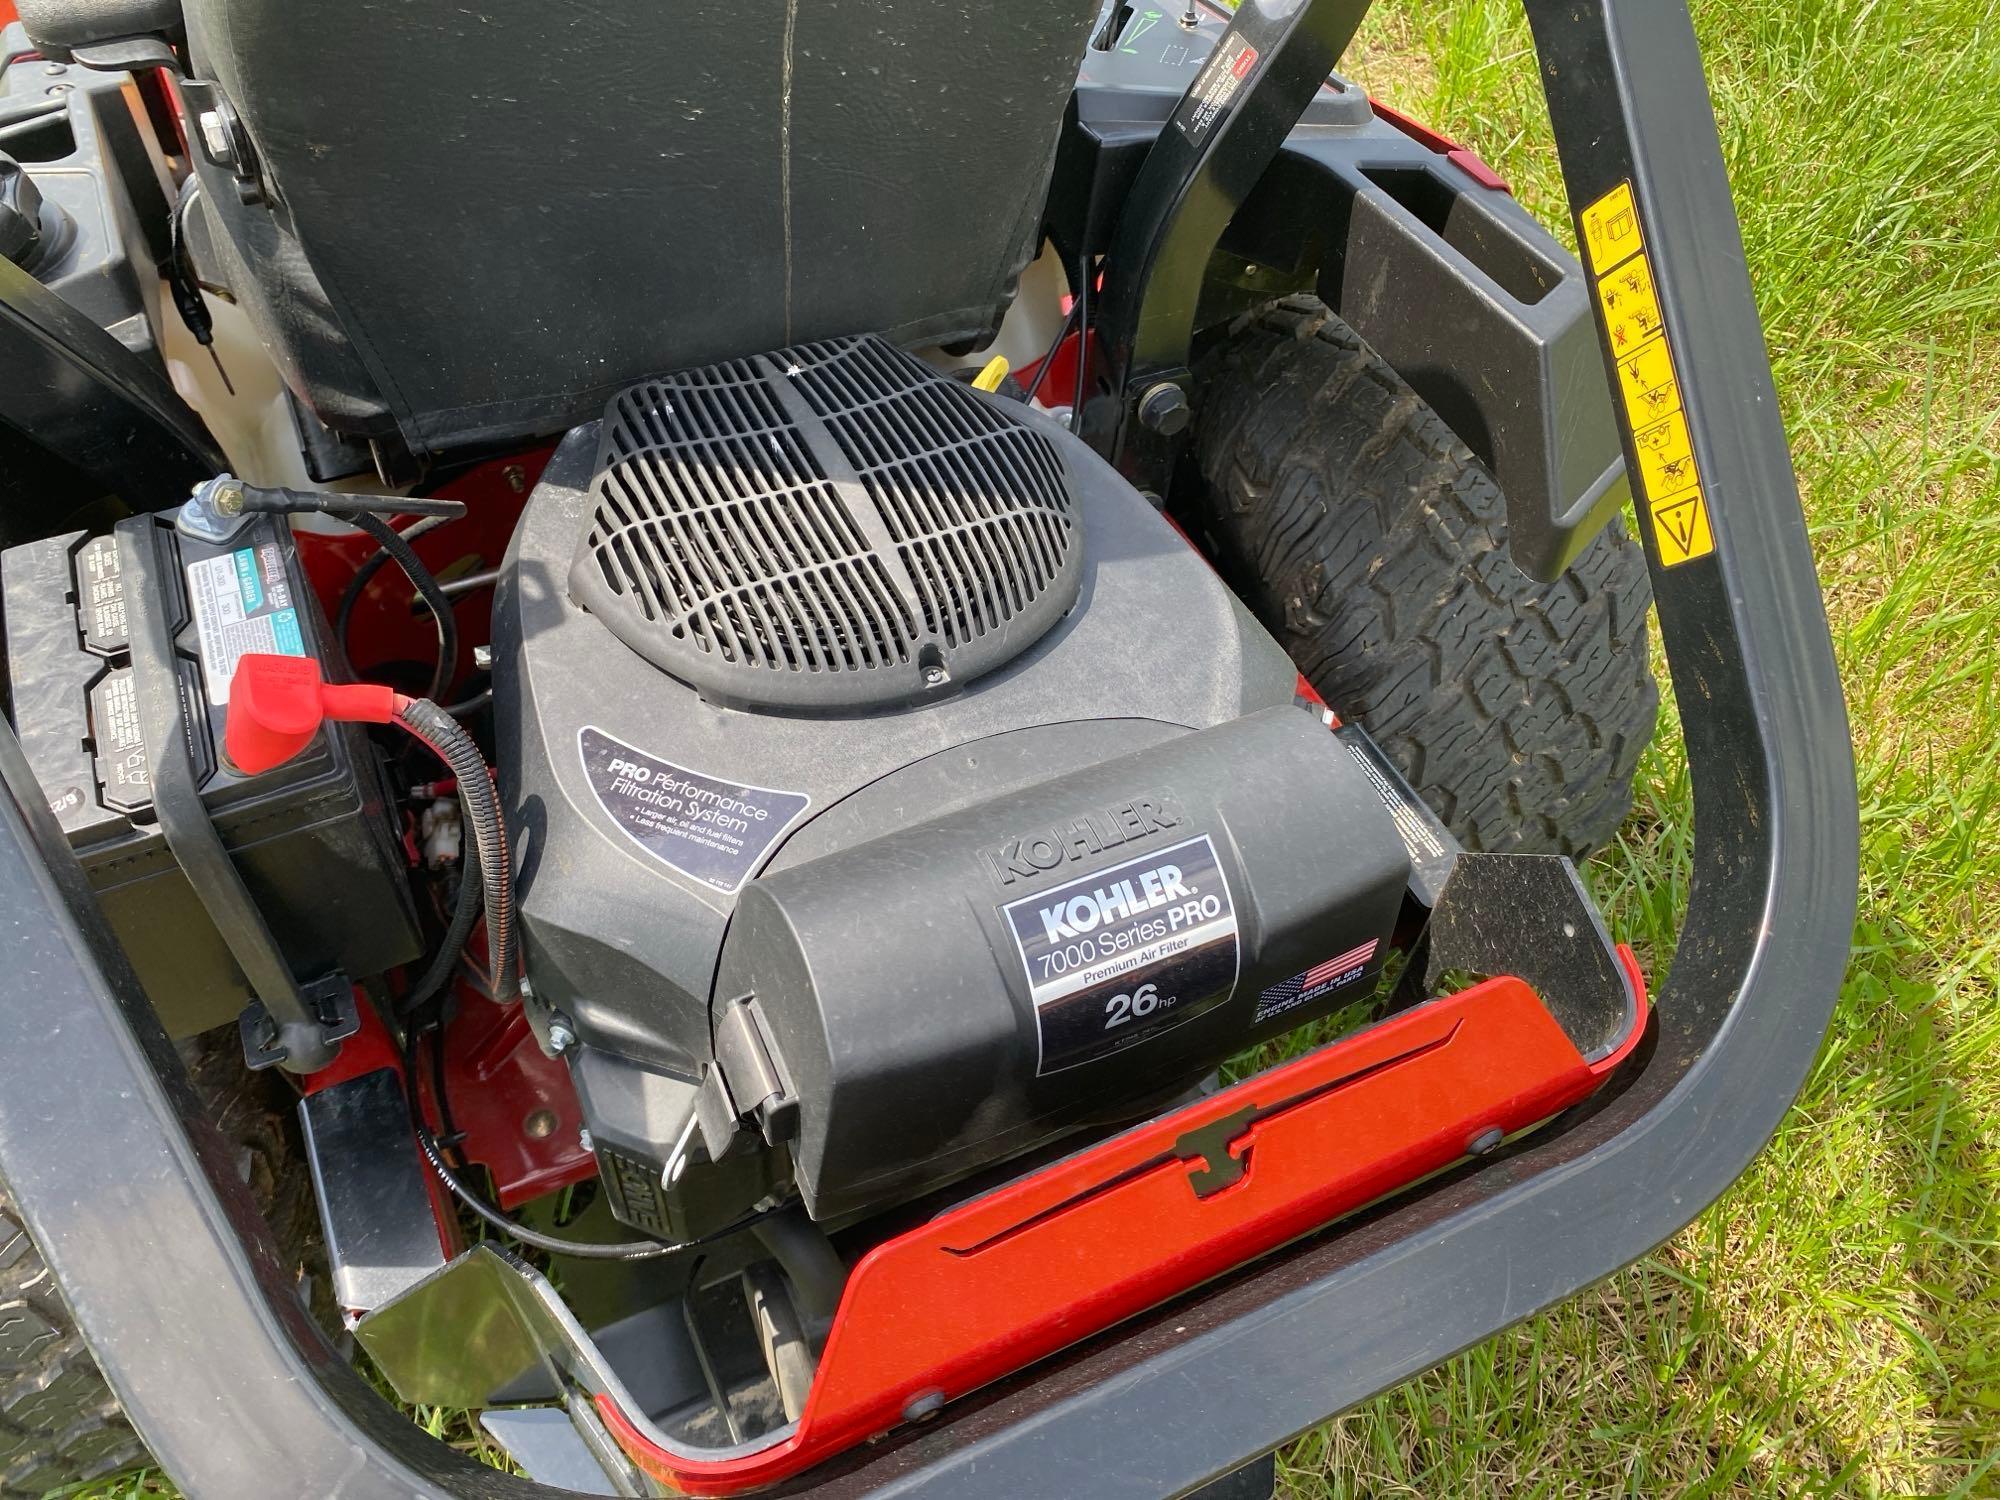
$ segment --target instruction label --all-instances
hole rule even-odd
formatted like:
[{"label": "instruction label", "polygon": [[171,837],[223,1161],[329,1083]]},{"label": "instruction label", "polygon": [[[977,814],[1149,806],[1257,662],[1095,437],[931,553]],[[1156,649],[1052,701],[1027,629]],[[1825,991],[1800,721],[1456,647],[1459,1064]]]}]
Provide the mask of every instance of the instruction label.
[{"label": "instruction label", "polygon": [[1714,545],[1699,469],[1683,409],[1682,394],[1630,182],[1620,184],[1584,210],[1580,217],[1583,242],[1596,283],[1606,336],[1616,365],[1620,399],[1633,435],[1640,472],[1633,477],[1641,508],[1647,513],[1660,562],[1669,568],[1713,553]]},{"label": "instruction label", "polygon": [[780,837],[810,805],[807,794],[755,786],[691,770],[643,752],[589,725],[579,730],[579,748],[585,775],[602,808],[628,837],[648,855],[704,885],[732,894],[739,890]]},{"label": "instruction label", "polygon": [[1040,1076],[1101,1059],[1185,1023],[1226,1002],[1234,992],[1241,962],[1238,923],[1229,889],[1210,837],[1206,835],[1083,876],[1000,908],[1026,973],[1038,1030]]},{"label": "instruction label", "polygon": [[1259,58],[1259,51],[1243,36],[1232,34],[1227,36],[1206,64],[1174,114],[1174,123],[1192,143],[1199,144],[1228,113]]},{"label": "instruction label", "polygon": [[266,543],[190,563],[185,570],[197,630],[205,685],[211,704],[227,705],[238,661],[247,654],[307,655],[280,546]]},{"label": "instruction label", "polygon": [[115,535],[93,538],[76,555],[77,602],[86,646],[98,654],[111,655],[128,648],[129,632],[125,588]]},{"label": "instruction label", "polygon": [[136,686],[130,667],[116,668],[91,689],[89,697],[96,770],[107,805],[128,812],[151,804],[149,763],[137,705]]}]

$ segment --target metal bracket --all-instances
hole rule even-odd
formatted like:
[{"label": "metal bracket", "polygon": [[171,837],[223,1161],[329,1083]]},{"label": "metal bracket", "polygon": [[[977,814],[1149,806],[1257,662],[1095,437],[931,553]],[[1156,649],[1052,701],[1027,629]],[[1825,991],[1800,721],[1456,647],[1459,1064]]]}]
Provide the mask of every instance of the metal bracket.
[{"label": "metal bracket", "polygon": [[1137,482],[1164,494],[1186,423],[1169,432],[1148,426],[1127,392],[1145,391],[1189,364],[1194,317],[1210,257],[1228,221],[1256,184],[1333,69],[1369,9],[1369,0],[1262,0],[1242,6],[1173,112],[1141,168],[1111,241],[1099,330],[1108,355],[1120,419],[1109,448],[1114,462]]},{"label": "metal bracket", "polygon": [[239,1016],[239,1032],[247,1066],[254,1071],[285,1065],[297,1056],[318,1057],[336,1052],[339,1044],[360,1031],[360,1016],[350,980],[337,972],[299,986],[312,1018],[305,1022],[280,1023],[262,999],[252,1001]]},{"label": "metal bracket", "polygon": [[215,166],[230,174],[241,202],[248,206],[264,202],[267,196],[260,173],[258,158],[245,126],[215,81],[188,77],[179,83],[179,91],[196,128],[191,133],[204,157]]},{"label": "metal bracket", "polygon": [[1446,972],[1469,970],[1485,976],[1507,973],[1531,985],[1586,1061],[1597,1061],[1630,1035],[1636,1020],[1637,1000],[1623,962],[1570,860],[1562,856],[1461,852],[1457,858],[1426,932],[1425,988],[1433,995]]},{"label": "metal bracket", "polygon": [[742,998],[724,1006],[717,1020],[715,1038],[715,1065],[737,1117],[755,1120],[767,1142],[774,1145],[791,1135],[796,1124],[798,1106],[787,1087],[766,1037],[754,999]]}]

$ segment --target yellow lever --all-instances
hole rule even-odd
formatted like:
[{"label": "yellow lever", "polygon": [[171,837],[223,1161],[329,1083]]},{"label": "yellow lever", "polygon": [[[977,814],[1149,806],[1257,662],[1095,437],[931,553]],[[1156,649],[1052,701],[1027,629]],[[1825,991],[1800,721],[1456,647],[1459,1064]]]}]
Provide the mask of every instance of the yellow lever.
[{"label": "yellow lever", "polygon": [[1001,384],[1008,374],[1010,369],[1009,361],[1004,357],[995,355],[983,368],[978,376],[972,382],[973,388],[990,393],[997,392]]}]

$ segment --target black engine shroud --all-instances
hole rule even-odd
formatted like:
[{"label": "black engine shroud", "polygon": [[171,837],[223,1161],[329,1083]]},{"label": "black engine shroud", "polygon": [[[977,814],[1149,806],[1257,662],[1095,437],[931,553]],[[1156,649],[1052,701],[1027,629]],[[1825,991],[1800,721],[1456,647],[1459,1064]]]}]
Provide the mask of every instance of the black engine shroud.
[{"label": "black engine shroud", "polygon": [[[646,514],[612,518],[633,543],[625,581],[657,607],[660,652],[633,649],[639,616],[614,629],[578,600],[604,601],[605,476],[619,451],[593,426],[563,442],[522,517],[495,604],[495,696],[502,789],[515,840],[531,1013],[542,1036],[563,1039],[615,1212],[629,1224],[672,1238],[712,1232],[764,1199],[797,1193],[820,1221],[851,1219],[1087,1126],[1131,1117],[1190,1087],[1224,1055],[1352,999],[1377,971],[1409,875],[1408,857],[1373,785],[1317,717],[1296,707],[1296,668],[1184,539],[1096,455],[1051,422],[890,355],[934,419],[849,424],[786,451],[788,470],[857,541],[851,557],[800,556],[791,508],[730,431],[666,454]],[[738,671],[720,695],[657,666],[718,620],[709,645],[777,678],[866,667],[831,604],[865,552],[918,601],[952,596],[1008,639],[942,673],[892,659],[892,700],[849,707],[788,682],[755,707]],[[967,405],[1056,459],[1060,492],[1010,485],[969,461],[949,428]],[[1043,610],[1019,577],[1026,531],[1000,524],[1011,504],[1048,505],[1072,530],[1043,581],[1069,608]],[[779,382],[819,362],[884,361],[887,345],[865,340],[779,353],[743,366]],[[894,507],[914,494],[940,522],[913,529]],[[857,387],[849,417],[894,409]]]}]

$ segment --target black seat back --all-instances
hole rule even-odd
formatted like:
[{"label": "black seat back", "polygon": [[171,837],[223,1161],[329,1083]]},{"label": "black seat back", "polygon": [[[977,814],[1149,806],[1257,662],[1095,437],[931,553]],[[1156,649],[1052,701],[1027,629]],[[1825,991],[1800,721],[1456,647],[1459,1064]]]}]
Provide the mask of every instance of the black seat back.
[{"label": "black seat back", "polygon": [[[295,370],[353,369],[374,391],[307,391],[329,426],[358,428],[374,397],[417,451],[554,430],[597,414],[608,393],[645,376],[837,334],[878,330],[903,343],[971,337],[995,326],[1034,247],[1056,139],[1096,0],[1027,0],[947,6],[928,0],[493,0],[301,5],[297,0],[186,0],[194,69],[217,82],[249,134],[276,202],[244,208],[208,194],[252,276],[301,276],[264,244],[246,255],[247,215],[269,215],[296,243],[354,357],[343,363],[291,349]],[[250,301],[280,307],[276,342],[327,337],[319,319],[282,314],[303,299],[282,286]]]}]

